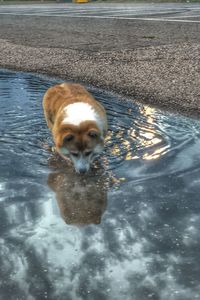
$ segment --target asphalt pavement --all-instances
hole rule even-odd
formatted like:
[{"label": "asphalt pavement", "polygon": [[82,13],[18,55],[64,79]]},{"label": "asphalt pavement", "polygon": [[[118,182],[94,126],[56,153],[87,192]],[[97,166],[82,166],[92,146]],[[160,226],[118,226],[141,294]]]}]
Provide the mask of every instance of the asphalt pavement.
[{"label": "asphalt pavement", "polygon": [[0,5],[0,67],[55,75],[64,79],[93,85],[114,91],[138,101],[171,111],[197,117],[200,115],[200,69],[199,65],[200,41],[200,4],[94,4],[90,3],[85,5],[67,4],[27,5]]}]

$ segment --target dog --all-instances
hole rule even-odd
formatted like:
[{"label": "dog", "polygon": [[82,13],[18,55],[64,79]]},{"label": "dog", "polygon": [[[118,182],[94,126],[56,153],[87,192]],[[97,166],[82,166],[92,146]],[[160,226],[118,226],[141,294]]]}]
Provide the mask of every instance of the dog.
[{"label": "dog", "polygon": [[84,225],[95,224],[97,225],[101,223],[102,216],[106,209],[107,203],[107,189],[105,185],[105,177],[89,176],[91,177],[83,176],[79,176],[74,172],[72,170],[72,166],[70,166],[66,172],[62,170],[60,171],[50,173],[48,177],[48,185],[56,194],[56,198],[61,217],[65,222],[67,224],[79,225],[83,226]]},{"label": "dog", "polygon": [[107,119],[106,112],[103,106],[97,101],[93,97],[82,85],[70,83],[62,83],[49,88],[46,92],[43,98],[43,103],[44,115],[48,126],[52,133],[56,151],[60,154],[61,157],[65,159],[70,158],[74,165],[76,172],[83,174],[89,171],[91,164],[98,155],[103,151],[105,138],[107,133]]}]

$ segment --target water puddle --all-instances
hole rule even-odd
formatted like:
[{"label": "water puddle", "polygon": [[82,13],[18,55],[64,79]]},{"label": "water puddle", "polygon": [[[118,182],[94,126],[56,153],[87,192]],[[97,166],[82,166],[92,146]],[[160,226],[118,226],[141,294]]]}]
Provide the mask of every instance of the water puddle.
[{"label": "water puddle", "polygon": [[0,266],[0,299],[49,299],[56,300],[80,299],[97,300],[117,299],[136,300],[141,299],[184,300],[200,298],[200,267],[198,263],[200,247],[200,151],[200,122],[171,114],[164,114],[152,108],[136,104],[109,93],[90,87],[88,88],[107,109],[110,127],[105,150],[101,160],[87,176],[80,176],[74,173],[73,168],[65,164],[47,149],[47,145],[52,145],[51,137],[44,120],[41,103],[43,94],[48,87],[58,82],[58,80],[38,75],[0,70]]}]

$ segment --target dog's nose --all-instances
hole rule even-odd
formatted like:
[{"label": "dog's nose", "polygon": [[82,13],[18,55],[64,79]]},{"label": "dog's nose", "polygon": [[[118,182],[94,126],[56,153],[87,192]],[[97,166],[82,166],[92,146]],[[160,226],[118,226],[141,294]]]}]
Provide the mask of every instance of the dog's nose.
[{"label": "dog's nose", "polygon": [[87,171],[87,169],[85,168],[80,168],[79,171],[80,174],[85,174]]}]

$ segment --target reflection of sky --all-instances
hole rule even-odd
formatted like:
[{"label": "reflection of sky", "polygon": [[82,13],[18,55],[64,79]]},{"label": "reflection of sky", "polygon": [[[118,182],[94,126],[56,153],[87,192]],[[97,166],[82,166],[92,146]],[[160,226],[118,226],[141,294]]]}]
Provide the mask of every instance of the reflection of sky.
[{"label": "reflection of sky", "polygon": [[[199,279],[200,271],[198,261],[200,241],[199,236],[200,225],[198,213],[193,208],[197,203],[198,197],[186,191],[180,200],[176,198],[176,193],[181,190],[182,179],[176,182],[177,186],[169,190],[169,186],[164,186],[164,180],[154,180],[148,184],[131,186],[130,184],[124,185],[122,189],[109,192],[109,206],[103,218],[101,226],[92,225],[84,227],[67,226],[61,219],[52,193],[48,193],[44,199],[35,199],[38,211],[37,218],[29,220],[28,215],[32,213],[29,203],[21,207],[13,204],[10,208],[3,211],[9,218],[6,231],[1,237],[1,278],[5,278],[6,282],[10,287],[17,285],[16,289],[20,300],[23,294],[26,300],[31,293],[33,298],[42,294],[44,298],[46,291],[49,299],[54,299],[61,295],[61,299],[97,299],[145,299],[149,298],[156,299],[199,299],[200,291]],[[9,289],[5,289],[5,295],[9,295]],[[162,198],[157,195],[158,191],[162,192]],[[155,191],[153,185],[158,184]],[[150,194],[153,200],[148,199]]]},{"label": "reflection of sky", "polygon": [[[70,201],[70,194],[72,198],[71,204],[81,199],[81,195],[89,191],[92,197],[102,196],[101,224],[97,225],[92,224],[84,226],[67,225],[61,217],[61,212],[57,203],[59,194],[53,192],[46,184],[51,171],[46,163],[49,154],[39,146],[49,139],[39,104],[41,94],[39,87],[43,90],[48,86],[45,80],[29,75],[27,80],[21,73],[26,99],[21,106],[21,99],[15,108],[6,116],[7,124],[5,128],[1,127],[1,145],[0,154],[2,158],[0,165],[0,299],[23,299],[30,300],[39,299],[80,300],[85,299],[92,300],[117,299],[136,300],[140,299],[183,300],[200,299],[200,268],[199,264],[200,236],[199,200],[200,184],[199,151],[199,123],[188,119],[165,116],[149,108],[145,113],[142,108],[136,106],[135,110],[144,122],[142,130],[136,117],[127,130],[135,133],[139,141],[137,145],[139,150],[135,159],[127,160],[113,171],[117,177],[124,177],[125,181],[118,188],[114,186],[107,191],[107,196],[93,181],[94,188],[83,184],[80,189],[74,188],[74,182],[79,182],[73,174],[64,178],[66,187],[60,195]],[[154,159],[145,159],[144,155],[151,155],[167,144],[167,152]],[[13,100],[16,92],[18,100],[22,94],[16,90],[19,84],[13,72],[12,75],[17,83],[8,96]],[[163,141],[154,148],[145,147],[144,140],[150,143],[159,136]],[[23,117],[20,122],[21,130],[12,121],[16,111],[19,116],[21,110]],[[30,102],[31,115],[34,120],[34,127],[27,116],[26,100]],[[132,151],[129,139],[124,139],[124,145]],[[1,98],[1,105],[6,107],[6,102]],[[35,108],[35,97],[39,99]],[[121,121],[124,126],[128,120]],[[149,127],[145,127],[146,118]],[[98,204],[94,209],[99,209]]]}]

